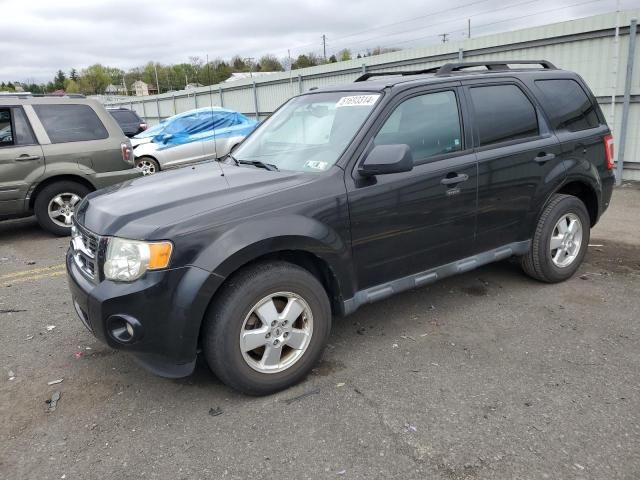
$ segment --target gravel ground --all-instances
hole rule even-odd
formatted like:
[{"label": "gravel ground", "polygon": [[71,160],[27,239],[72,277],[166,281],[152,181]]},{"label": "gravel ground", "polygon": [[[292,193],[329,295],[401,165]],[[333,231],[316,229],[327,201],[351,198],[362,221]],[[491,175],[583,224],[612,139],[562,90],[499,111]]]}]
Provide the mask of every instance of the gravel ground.
[{"label": "gravel ground", "polygon": [[[190,378],[175,380],[160,379],[140,369],[129,357],[101,345],[85,330],[73,312],[62,265],[68,239],[54,239],[38,229],[33,219],[0,223],[0,478],[15,479],[199,479],[241,478],[482,479],[638,479],[640,470],[640,187],[626,186],[616,190],[612,206],[593,233],[587,260],[574,278],[560,285],[544,285],[526,278],[512,262],[501,262],[364,308],[346,319],[337,319],[324,360],[306,381],[280,394],[261,398],[244,397],[223,386],[202,364]],[[47,402],[57,391],[61,394],[54,411]]]}]

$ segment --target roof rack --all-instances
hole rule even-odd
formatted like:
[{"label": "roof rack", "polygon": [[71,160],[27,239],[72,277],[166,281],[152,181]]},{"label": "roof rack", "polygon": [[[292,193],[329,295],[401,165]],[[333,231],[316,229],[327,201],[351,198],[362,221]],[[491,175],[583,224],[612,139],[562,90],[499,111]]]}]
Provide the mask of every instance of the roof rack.
[{"label": "roof rack", "polygon": [[444,75],[462,71],[464,69],[476,67],[485,67],[489,71],[499,71],[512,70],[509,65],[539,65],[544,69],[557,69],[552,63],[546,60],[508,60],[506,61],[488,61],[448,63],[438,67],[434,67],[420,70],[404,71],[369,72],[362,75],[355,80],[355,82],[362,82],[374,77],[385,76],[407,76],[434,73],[436,75]]}]

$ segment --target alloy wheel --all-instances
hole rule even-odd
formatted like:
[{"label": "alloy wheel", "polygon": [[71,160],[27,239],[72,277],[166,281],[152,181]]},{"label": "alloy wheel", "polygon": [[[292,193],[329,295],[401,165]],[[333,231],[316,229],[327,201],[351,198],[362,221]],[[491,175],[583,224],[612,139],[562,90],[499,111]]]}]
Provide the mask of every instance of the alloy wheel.
[{"label": "alloy wheel", "polygon": [[303,298],[293,292],[277,292],[263,298],[253,306],[244,320],[239,338],[242,355],[246,363],[253,369],[261,373],[277,373],[288,369],[300,359],[308,348],[313,332],[313,318],[310,307]]}]

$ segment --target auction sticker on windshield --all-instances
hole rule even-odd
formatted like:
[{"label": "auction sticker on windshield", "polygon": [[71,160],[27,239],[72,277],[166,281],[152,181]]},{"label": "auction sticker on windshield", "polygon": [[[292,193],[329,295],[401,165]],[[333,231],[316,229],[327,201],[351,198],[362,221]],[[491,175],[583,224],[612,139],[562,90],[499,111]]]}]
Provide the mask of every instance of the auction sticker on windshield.
[{"label": "auction sticker on windshield", "polygon": [[343,97],[337,102],[336,107],[361,106],[370,106],[374,105],[377,100],[380,96],[379,94],[372,94],[370,95],[356,95]]}]

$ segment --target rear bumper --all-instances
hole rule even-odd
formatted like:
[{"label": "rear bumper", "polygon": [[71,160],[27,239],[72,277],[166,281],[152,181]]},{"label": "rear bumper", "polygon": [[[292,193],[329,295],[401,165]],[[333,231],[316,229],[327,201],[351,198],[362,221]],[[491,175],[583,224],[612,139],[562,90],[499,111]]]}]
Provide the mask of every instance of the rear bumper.
[{"label": "rear bumper", "polygon": [[97,189],[105,188],[106,187],[142,176],[142,172],[136,168],[133,167],[129,169],[95,174],[91,177],[92,182]]},{"label": "rear bumper", "polygon": [[[76,265],[69,252],[66,261],[69,287],[71,292],[73,305],[81,321],[99,340],[113,348],[131,353],[145,368],[158,375],[172,378],[186,376],[192,373],[195,363],[200,326],[211,297],[223,279],[196,267],[184,267],[164,271],[148,272],[142,279],[129,283],[114,282],[106,280],[96,284],[87,278]],[[132,322],[134,333],[132,341],[121,341],[113,333],[119,321],[124,318]]]},{"label": "rear bumper", "polygon": [[615,182],[615,177],[612,175],[601,179],[601,196],[598,208],[598,220],[602,216],[609,206],[611,201],[614,186]]}]

